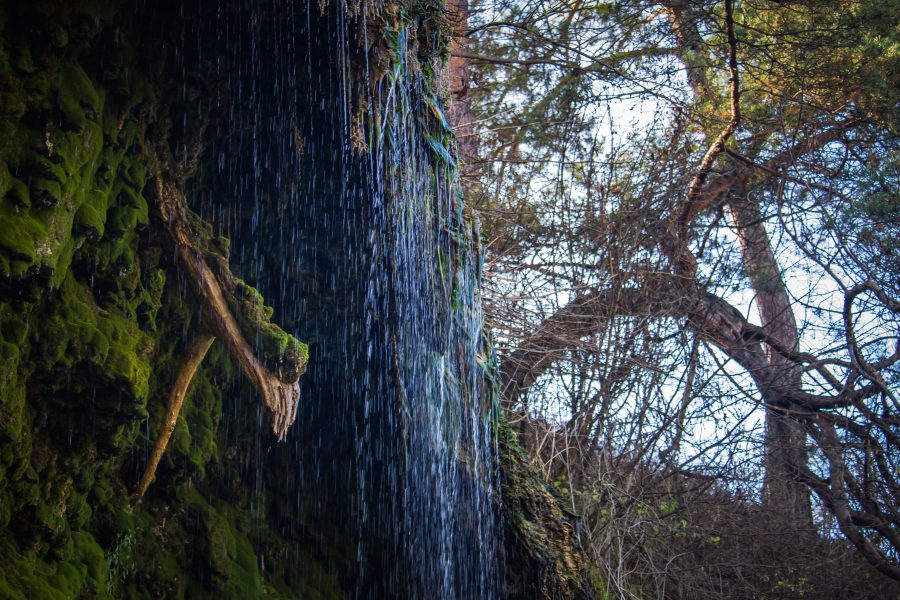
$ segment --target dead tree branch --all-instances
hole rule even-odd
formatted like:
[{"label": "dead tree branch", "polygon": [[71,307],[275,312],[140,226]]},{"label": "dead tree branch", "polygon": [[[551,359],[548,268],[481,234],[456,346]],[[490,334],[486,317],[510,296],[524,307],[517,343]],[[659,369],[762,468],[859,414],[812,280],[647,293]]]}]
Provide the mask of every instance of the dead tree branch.
[{"label": "dead tree branch", "polygon": [[163,423],[153,449],[150,460],[145,468],[141,481],[134,494],[134,501],[138,502],[147,490],[155,475],[159,463],[175,428],[183,403],[186,393],[195,374],[215,339],[214,336],[204,333],[199,333],[191,338],[182,356],[178,371],[170,394],[166,412],[166,417]]},{"label": "dead tree branch", "polygon": [[[171,238],[179,266],[185,273],[187,283],[200,306],[204,317],[203,326],[224,343],[229,353],[259,393],[270,415],[273,431],[279,440],[283,440],[296,417],[299,395],[298,378],[306,369],[307,356],[299,343],[278,328],[275,333],[285,337],[287,350],[277,357],[277,372],[267,368],[246,338],[226,297],[226,290],[234,295],[242,283],[232,276],[221,263],[223,257],[215,257],[197,245],[202,237],[195,224],[198,219],[190,213],[179,185],[167,169],[165,161],[157,159],[156,199],[161,219]],[[236,298],[232,304],[241,305]]]}]

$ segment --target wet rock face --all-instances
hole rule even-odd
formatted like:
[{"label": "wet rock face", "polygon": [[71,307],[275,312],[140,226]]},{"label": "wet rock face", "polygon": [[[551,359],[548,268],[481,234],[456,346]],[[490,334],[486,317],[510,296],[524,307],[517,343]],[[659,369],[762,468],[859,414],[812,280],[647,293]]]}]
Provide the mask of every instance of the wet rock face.
[{"label": "wet rock face", "polygon": [[154,100],[148,86],[125,86],[131,59],[129,53],[114,53],[116,6],[92,7],[37,2],[25,4],[5,3],[0,10],[0,89],[0,139],[0,346],[4,359],[0,364],[0,540],[3,547],[3,596],[24,590],[40,595],[106,594],[108,565],[97,515],[116,504],[110,497],[119,458],[134,447],[154,389],[154,358],[166,344],[161,344],[158,320],[167,290],[168,271],[148,232],[148,205],[142,194],[147,169],[140,160],[140,121]]},{"label": "wet rock face", "polygon": [[[279,535],[255,526],[229,493],[214,491],[229,471],[241,475],[239,465],[228,465],[220,448],[224,398],[235,369],[220,349],[212,352],[194,382],[157,481],[157,494],[140,507],[132,507],[128,496],[154,437],[187,331],[199,320],[193,300],[186,296],[153,209],[148,187],[153,166],[148,148],[160,138],[179,146],[196,127],[171,127],[173,95],[183,76],[172,54],[180,29],[170,29],[180,14],[177,6],[154,5],[162,13],[150,14],[127,2],[65,3],[39,2],[0,5],[0,358],[0,597],[101,597],[197,595],[215,590],[237,597],[254,597],[265,586],[289,590],[275,570],[262,575],[253,540],[271,539],[267,547],[278,548]],[[296,364],[304,348],[269,326],[267,310],[257,292],[245,284],[236,311],[254,334],[266,362]],[[314,555],[305,555],[301,563],[322,572]],[[324,590],[337,586],[333,578],[321,577]],[[240,427],[255,428],[254,419]]]},{"label": "wet rock face", "polygon": [[[327,536],[337,540],[336,549],[348,559],[345,581],[348,588],[369,596],[493,597],[497,594],[493,452],[490,443],[494,415],[485,373],[478,296],[477,240],[455,189],[450,134],[431,81],[437,57],[433,16],[392,5],[362,15],[332,4],[324,11],[259,15],[255,25],[235,15],[220,28],[243,33],[222,73],[245,73],[240,80],[225,84],[234,98],[268,97],[271,101],[227,110],[245,124],[216,147],[228,166],[209,174],[209,184],[199,185],[204,213],[235,224],[230,236],[244,276],[259,287],[277,310],[274,315],[310,344],[310,370],[303,378],[299,422],[285,445],[272,449],[265,477],[283,526],[298,536]],[[252,56],[276,56],[278,37],[297,40],[298,53],[275,67]],[[264,123],[271,138],[253,137],[257,123]],[[256,32],[280,31],[271,37]]]}]

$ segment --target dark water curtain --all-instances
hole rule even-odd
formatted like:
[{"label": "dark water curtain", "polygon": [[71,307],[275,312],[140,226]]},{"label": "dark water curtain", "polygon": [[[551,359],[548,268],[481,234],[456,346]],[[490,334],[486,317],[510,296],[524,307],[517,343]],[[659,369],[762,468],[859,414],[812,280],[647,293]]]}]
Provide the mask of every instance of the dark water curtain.
[{"label": "dark water curtain", "polygon": [[[288,536],[303,530],[341,548],[350,566],[346,576],[362,596],[385,597],[389,595],[488,598],[497,594],[497,536],[493,503],[497,469],[492,440],[495,415],[481,330],[478,238],[457,190],[451,133],[438,98],[441,53],[446,43],[439,19],[440,7],[424,2],[381,5],[310,4],[260,1],[210,3],[182,7],[181,45],[175,50],[184,80],[178,89],[183,145],[202,144],[202,168],[189,185],[197,210],[232,240],[232,261],[242,277],[256,285],[276,311],[275,320],[310,345],[310,368],[303,378],[298,419],[285,443],[273,446],[265,439],[255,441],[259,498],[277,499],[280,521]],[[238,414],[248,409],[237,401],[230,409]]]}]

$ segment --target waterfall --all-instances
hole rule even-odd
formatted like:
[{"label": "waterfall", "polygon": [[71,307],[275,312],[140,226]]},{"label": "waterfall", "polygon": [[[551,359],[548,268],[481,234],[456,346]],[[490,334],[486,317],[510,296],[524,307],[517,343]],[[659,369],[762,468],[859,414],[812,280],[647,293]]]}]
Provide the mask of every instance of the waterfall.
[{"label": "waterfall", "polygon": [[[298,420],[285,443],[273,444],[262,421],[255,445],[259,510],[277,510],[284,536],[330,547],[344,583],[358,597],[492,598],[499,594],[497,514],[498,477],[494,432],[497,408],[489,373],[493,358],[483,338],[479,291],[481,269],[477,225],[466,211],[457,185],[452,133],[439,100],[440,3],[347,6],[340,2],[300,4],[284,0],[222,1],[188,9],[179,54],[185,85],[181,91],[185,125],[204,113],[215,116],[204,136],[214,167],[198,175],[193,194],[199,211],[233,240],[233,262],[243,277],[259,288],[276,311],[275,319],[310,346],[310,371],[303,377]],[[197,71],[214,72],[217,86],[213,95],[197,96],[189,85]],[[250,411],[236,394],[231,412]]]}]

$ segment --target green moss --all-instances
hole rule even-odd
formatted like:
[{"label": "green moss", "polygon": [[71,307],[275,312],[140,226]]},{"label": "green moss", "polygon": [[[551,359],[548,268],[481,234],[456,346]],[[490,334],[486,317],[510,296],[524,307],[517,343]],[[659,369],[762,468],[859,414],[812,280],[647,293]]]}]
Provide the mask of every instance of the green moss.
[{"label": "green moss", "polygon": [[26,184],[20,180],[12,177],[9,181],[9,187],[6,194],[6,199],[8,199],[15,208],[27,208],[31,206],[31,202],[30,193]]},{"label": "green moss", "polygon": [[278,373],[283,382],[295,382],[306,370],[309,356],[307,346],[270,321],[274,309],[265,305],[261,294],[243,281],[235,279],[234,297],[237,307],[236,314],[244,336],[253,343],[261,353],[268,367]]},{"label": "green moss", "polygon": [[222,399],[221,386],[215,385],[208,369],[205,369],[195,377],[189,398],[183,411],[190,425],[190,444],[184,453],[196,468],[199,474],[205,475],[205,468],[208,463],[218,458],[218,448],[216,440],[216,433],[218,426],[219,416],[222,410]]},{"label": "green moss", "polygon": [[27,322],[20,318],[18,314],[8,305],[0,307],[0,334],[4,339],[13,344],[20,345],[25,341],[29,329]]},{"label": "green moss", "polygon": [[77,531],[85,527],[93,514],[93,510],[86,500],[84,496],[78,496],[76,501],[70,502],[67,517],[72,529]]},{"label": "green moss", "polygon": [[56,562],[52,564],[23,552],[10,540],[0,539],[0,597],[30,599],[34,598],[67,600],[78,597],[106,598],[105,585],[106,569],[102,551],[89,533],[78,533],[73,536],[73,546],[74,550],[72,558]]},{"label": "green moss", "polygon": [[506,574],[507,581],[516,581],[527,597],[579,597],[580,592],[589,586],[584,567],[588,564],[578,543],[569,517],[519,445],[515,434],[507,422],[501,418],[497,427],[497,434],[502,476],[503,514],[507,529],[507,551],[517,568],[527,567],[521,572]]},{"label": "green moss", "polygon": [[208,585],[209,590],[222,594],[229,598],[248,598],[259,597],[262,592],[262,583],[253,546],[244,532],[238,529],[241,520],[240,514],[226,504],[212,505],[194,492],[189,497],[190,514],[199,520],[200,527],[197,533],[201,559],[201,566],[209,571],[210,577]]},{"label": "green moss", "polygon": [[59,203],[63,198],[63,191],[58,181],[47,179],[34,179],[31,184],[30,197],[35,198],[40,200],[40,204],[47,207],[52,207]]},{"label": "green moss", "polygon": [[[104,97],[93,85],[84,69],[74,57],[53,57],[42,50],[40,64],[36,64],[28,43],[20,40],[14,53],[17,62],[29,75],[20,78],[12,68],[4,72],[3,57],[10,58],[8,53],[0,53],[0,77],[6,76],[21,96],[20,110],[0,112],[0,130],[7,131],[14,142],[4,147],[6,151],[0,155],[0,188],[3,198],[0,208],[0,278],[20,280],[30,278],[39,272],[66,271],[79,242],[74,238],[102,234],[105,204],[94,202],[87,210],[79,210],[86,200],[94,197],[97,169],[110,161],[98,160],[105,143],[101,123]],[[20,120],[28,107],[48,110],[47,98],[55,95],[57,108],[64,118],[64,128],[60,129],[55,122],[49,122],[43,129],[32,129]],[[61,282],[65,274],[58,274],[51,278],[52,285]]]},{"label": "green moss", "polygon": [[[0,353],[3,357],[0,361],[0,430],[0,444],[4,440],[18,440],[24,427],[25,391],[24,381],[20,377],[22,355],[27,355],[29,347],[27,341],[29,326],[27,322],[21,318],[17,309],[9,304],[0,304]],[[3,455],[13,455],[9,449],[0,454],[0,465],[10,465],[10,460]],[[5,522],[0,517],[0,523]],[[1,483],[4,477],[0,477]]]},{"label": "green moss", "polygon": [[50,278],[50,289],[56,289],[67,275],[70,267],[73,260],[77,241],[71,236],[66,239],[57,252],[55,268],[52,270]]},{"label": "green moss", "polygon": [[7,440],[11,442],[17,442],[21,437],[25,426],[26,388],[21,382],[11,383],[10,380],[15,377],[14,369],[8,369],[3,394],[0,398],[0,440]]},{"label": "green moss", "polygon": [[[335,564],[310,555],[294,554],[304,574],[288,576],[275,557],[268,561],[279,573],[262,573],[258,554],[264,529],[265,546],[295,547],[263,525],[264,506],[254,514],[210,497],[224,495],[216,478],[237,473],[236,461],[220,461],[223,388],[236,374],[236,367],[217,343],[193,383],[169,452],[146,504],[133,508],[128,494],[146,456],[145,434],[148,400],[157,418],[162,412],[177,360],[177,341],[195,316],[177,286],[170,255],[158,247],[157,231],[145,231],[152,219],[143,191],[149,173],[142,146],[149,126],[157,136],[161,119],[156,112],[160,85],[149,77],[164,77],[136,61],[137,51],[129,37],[130,10],[115,16],[115,28],[108,25],[120,3],[96,1],[73,3],[38,0],[20,7],[0,6],[0,598],[192,597],[192,592],[238,598],[261,596],[264,589],[274,596],[340,597]],[[249,340],[284,378],[296,379],[308,359],[308,348],[270,322],[272,311],[247,285],[235,310]],[[203,245],[227,256],[227,240],[212,237],[212,227],[203,224]],[[24,21],[9,27],[11,12]],[[116,52],[103,54],[113,40]]]},{"label": "green moss", "polygon": [[78,64],[70,63],[61,70],[58,97],[59,109],[70,124],[75,127],[82,128],[90,117],[96,117],[100,104],[99,96],[86,72]]},{"label": "green moss", "polygon": [[4,341],[0,341],[0,360],[7,362],[18,362],[19,355],[19,351],[16,345]]},{"label": "green moss", "polygon": [[32,263],[37,261],[36,241],[46,236],[46,227],[36,220],[26,215],[16,213],[3,206],[0,210],[0,248],[6,251],[10,259],[18,259]]},{"label": "green moss", "polygon": [[[15,146],[17,125],[24,113],[26,108],[21,79],[17,77],[11,61],[11,56],[5,47],[0,46],[0,160],[8,155]],[[0,32],[0,37],[6,38],[4,28]]]},{"label": "green moss", "polygon": [[129,186],[122,186],[110,218],[111,227],[115,231],[130,231],[145,227],[149,222],[149,209],[146,201],[136,188]]},{"label": "green moss", "polygon": [[107,576],[109,567],[103,551],[92,535],[86,532],[78,532],[73,534],[73,540],[75,547],[75,554],[80,562],[85,566],[86,578],[91,597],[98,598],[106,596],[107,584]]},{"label": "green moss", "polygon": [[[137,189],[142,189],[147,181],[148,169],[146,165],[136,160],[131,160],[124,163],[120,171],[123,179]],[[138,132],[135,130],[132,134],[133,136]]]},{"label": "green moss", "polygon": [[145,400],[147,396],[150,373],[150,364],[136,353],[134,348],[123,344],[111,344],[106,359],[102,364],[112,378],[127,382],[131,395],[138,400]]},{"label": "green moss", "polygon": [[13,180],[14,180],[7,166],[4,162],[0,162],[0,199],[2,199],[10,188]]},{"label": "green moss", "polygon": [[76,214],[75,223],[78,233],[83,234],[87,239],[92,240],[100,239],[103,235],[106,219],[106,211],[98,209],[97,203],[89,202],[81,206]]},{"label": "green moss", "polygon": [[36,332],[34,341],[39,349],[39,361],[45,371],[50,372],[58,365],[73,366],[83,361],[97,367],[93,374],[99,381],[114,385],[133,402],[143,403],[148,396],[151,367],[148,359],[153,347],[153,341],[140,330],[134,321],[112,307],[108,310],[101,309],[88,288],[69,273],[60,285],[56,301],[41,328]]}]

